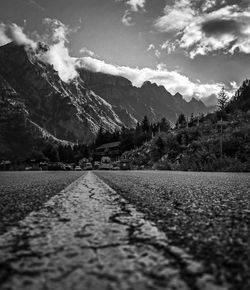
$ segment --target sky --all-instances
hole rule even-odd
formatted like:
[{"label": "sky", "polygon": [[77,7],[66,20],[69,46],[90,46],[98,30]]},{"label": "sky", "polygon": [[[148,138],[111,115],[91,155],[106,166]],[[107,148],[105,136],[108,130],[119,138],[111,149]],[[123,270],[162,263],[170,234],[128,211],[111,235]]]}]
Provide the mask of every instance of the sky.
[{"label": "sky", "polygon": [[63,81],[68,82],[77,77],[77,67],[84,67],[93,71],[98,71],[126,77],[136,86],[141,86],[143,82],[148,80],[164,86],[172,94],[179,92],[189,101],[193,97],[200,99],[207,105],[216,105],[216,98],[223,85],[230,97],[244,80],[250,76],[250,0],[245,0],[0,0],[0,46],[12,41],[36,49],[40,41],[47,43],[49,47],[48,52],[38,54],[42,61],[52,64]]}]

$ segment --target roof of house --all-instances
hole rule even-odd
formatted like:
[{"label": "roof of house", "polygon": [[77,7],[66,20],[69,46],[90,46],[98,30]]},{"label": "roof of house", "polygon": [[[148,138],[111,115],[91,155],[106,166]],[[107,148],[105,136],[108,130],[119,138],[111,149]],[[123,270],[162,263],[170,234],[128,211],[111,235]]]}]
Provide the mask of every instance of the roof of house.
[{"label": "roof of house", "polygon": [[118,147],[119,146],[121,142],[119,141],[115,142],[113,142],[104,144],[96,148],[96,150],[106,149]]}]

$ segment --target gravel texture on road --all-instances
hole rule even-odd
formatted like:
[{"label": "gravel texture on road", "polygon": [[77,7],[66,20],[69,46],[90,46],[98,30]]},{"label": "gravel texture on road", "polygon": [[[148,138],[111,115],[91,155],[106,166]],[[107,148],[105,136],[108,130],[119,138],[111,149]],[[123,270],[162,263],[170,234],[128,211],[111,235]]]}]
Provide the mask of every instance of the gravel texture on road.
[{"label": "gravel texture on road", "polygon": [[14,225],[32,211],[34,211],[40,208],[42,204],[75,180],[85,173],[84,172],[64,171],[29,171],[25,172],[0,172],[0,234],[6,231],[9,227]]},{"label": "gravel texture on road", "polygon": [[137,209],[145,213],[147,217],[155,222],[158,227],[166,233],[172,244],[183,248],[197,259],[205,263],[206,270],[216,277],[218,283],[229,284],[230,289],[250,289],[250,174],[239,173],[208,173],[186,172],[151,171],[99,171],[95,173],[126,199],[136,205]]},{"label": "gravel texture on road", "polygon": [[202,263],[197,262],[194,258],[179,247],[169,245],[169,241],[165,234],[156,227],[154,223],[145,219],[145,215],[137,211],[134,206],[129,203],[91,172],[89,172],[45,203],[39,211],[30,214],[15,227],[0,237],[0,289],[7,290],[118,290],[227,290],[226,285],[216,285],[213,276],[205,272]]}]

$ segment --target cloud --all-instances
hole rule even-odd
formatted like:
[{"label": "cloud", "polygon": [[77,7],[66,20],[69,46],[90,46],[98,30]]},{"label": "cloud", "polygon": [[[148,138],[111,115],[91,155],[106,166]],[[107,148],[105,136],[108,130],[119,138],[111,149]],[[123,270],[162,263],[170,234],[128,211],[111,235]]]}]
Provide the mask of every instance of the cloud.
[{"label": "cloud", "polygon": [[157,48],[155,51],[155,55],[158,59],[159,57],[160,59],[161,53]]},{"label": "cloud", "polygon": [[97,57],[97,55],[92,51],[85,47],[83,47],[78,51],[82,54],[85,54],[92,57]]},{"label": "cloud", "polygon": [[43,22],[47,27],[46,33],[43,35],[37,35],[38,40],[36,41],[31,39],[24,31],[23,28],[13,23],[8,25],[4,24],[0,24],[0,41],[1,45],[5,44],[12,41],[19,45],[24,45],[27,47],[31,48],[35,51],[38,42],[39,41],[45,41],[48,45],[48,50],[37,53],[37,57],[43,62],[51,64],[58,73],[60,77],[64,82],[68,82],[74,78],[78,76],[78,74],[75,68],[75,63],[74,59],[69,55],[69,51],[65,44],[68,42],[68,36],[73,30],[68,27],[58,20],[55,19],[45,18]]},{"label": "cloud", "polygon": [[127,10],[124,12],[124,14],[121,21],[125,26],[132,26],[134,25],[131,14],[131,11]]},{"label": "cloud", "polygon": [[70,57],[68,49],[64,44],[63,42],[58,42],[58,43],[51,46],[50,46],[48,51],[40,56],[40,59],[45,62],[51,64],[58,73],[60,78],[65,82],[68,82],[78,76],[78,74],[75,68],[75,63],[74,58]]},{"label": "cloud", "polygon": [[[95,72],[101,72],[125,77],[131,81],[134,85],[139,87],[146,81],[151,81],[163,86],[173,94],[179,92],[184,95],[187,100],[190,100],[193,96],[198,99],[202,99],[206,104],[215,103],[216,98],[210,96],[212,95],[216,96],[223,85],[219,83],[203,84],[197,81],[192,81],[187,77],[176,71],[171,71],[163,64],[159,64],[155,69],[151,68],[134,68],[109,64],[101,60],[88,56],[77,58],[71,57],[67,46],[68,40],[68,36],[71,30],[68,26],[64,25],[59,20],[47,19],[43,22],[48,26],[48,28],[45,34],[40,36],[40,40],[46,40],[49,45],[47,49],[40,52],[37,56],[43,62],[51,64],[58,73],[61,79],[65,82],[69,82],[78,76],[77,70],[82,67]],[[12,31],[9,38],[11,40],[15,39],[19,44],[25,44],[29,46],[37,45],[37,43],[29,38],[23,31],[23,28],[13,25],[8,26],[1,24],[0,29],[5,38],[6,36],[5,31],[10,30]],[[149,48],[154,50],[155,54],[158,53],[154,45]]]},{"label": "cloud", "polygon": [[147,51],[152,51],[150,50],[154,51],[154,55],[158,58],[160,58],[161,54],[161,52],[157,49],[156,48],[154,44],[150,44],[147,49]]},{"label": "cloud", "polygon": [[178,42],[173,42],[168,40],[164,42],[160,45],[161,50],[164,50],[168,53],[166,54],[171,54],[174,50],[175,52],[176,47],[178,44]]},{"label": "cloud", "polygon": [[[132,26],[136,23],[133,22],[132,13],[139,12],[145,12],[145,8],[146,0],[127,0],[125,1],[124,1],[127,7],[129,8],[125,10],[125,11],[121,21],[125,26]],[[123,0],[114,0],[117,2],[121,2]]]},{"label": "cloud", "polygon": [[192,20],[196,14],[195,10],[191,7],[191,2],[188,0],[179,0],[181,1],[176,1],[174,5],[166,5],[164,9],[164,16],[158,17],[155,22],[154,25],[157,30],[161,32],[169,32],[178,31],[183,29],[188,25],[189,25]]},{"label": "cloud", "polygon": [[29,47],[35,48],[36,46],[36,42],[31,39],[23,32],[23,28],[19,26],[14,23],[7,25],[3,23],[1,23],[0,26],[0,45],[3,45],[13,41],[17,44],[20,45],[31,46]]},{"label": "cloud", "polygon": [[[170,6],[166,6],[164,11],[165,15],[157,19],[154,25],[158,31],[163,32],[173,33],[175,37],[171,41],[167,40],[165,44],[163,44],[162,49],[167,48],[171,43],[174,47],[174,49],[179,48],[184,49],[192,59],[193,58],[198,55],[205,55],[211,52],[215,52],[222,51],[226,53],[234,54],[235,52],[250,53],[250,6],[242,8],[238,5],[228,5],[217,8],[215,1],[204,2],[207,4],[200,10],[198,10],[193,7],[192,3],[186,0],[182,0],[174,5],[171,11]],[[174,21],[175,16],[177,20]]]},{"label": "cloud", "polygon": [[155,49],[155,45],[154,44],[150,44],[147,49],[147,51],[150,51]]},{"label": "cloud", "polygon": [[146,2],[146,0],[130,0],[126,1],[126,4],[130,7],[131,11],[138,12],[140,9],[143,10]]},{"label": "cloud", "polygon": [[240,33],[240,29],[239,25],[237,21],[233,19],[216,19],[216,18],[207,21],[201,24],[201,28],[204,33],[208,36],[227,34],[233,33],[236,34]]},{"label": "cloud", "polygon": [[37,1],[31,0],[27,0],[27,3],[31,5],[33,5],[37,8],[43,11],[45,11],[45,8],[36,2]]},{"label": "cloud", "polygon": [[204,1],[201,7],[201,10],[204,12],[206,12],[214,7],[217,3],[217,1],[215,0],[208,0]]},{"label": "cloud", "polygon": [[239,86],[235,81],[231,81],[230,83],[232,90],[236,90],[240,87]]},{"label": "cloud", "polygon": [[69,42],[68,39],[69,34],[75,31],[75,30],[70,28],[69,26],[64,24],[60,21],[56,19],[46,18],[43,20],[43,24],[47,26],[47,31],[44,37],[46,37],[46,41],[54,43],[55,42],[62,42],[66,43]]},{"label": "cloud", "polygon": [[4,23],[0,23],[0,46],[7,44],[7,43],[11,42],[11,40],[6,34],[7,27],[6,26]]},{"label": "cloud", "polygon": [[[157,83],[159,85],[163,85],[167,90],[173,94],[179,92],[185,96],[186,100],[190,100],[193,97],[204,100],[205,103],[208,99],[209,106],[211,102],[209,96],[213,94],[217,95],[222,88],[223,84],[217,83],[207,84],[203,84],[196,82],[191,81],[188,77],[181,74],[175,71],[169,71],[164,64],[159,64],[156,69],[146,68],[133,68],[125,66],[120,66],[109,64],[101,60],[89,57],[84,57],[75,61],[78,68],[82,67],[89,70],[96,72],[100,72],[124,77],[130,80],[135,86],[140,87],[145,81],[149,81]],[[215,98],[213,102],[216,102]]]},{"label": "cloud", "polygon": [[41,60],[52,65],[56,71],[58,71],[59,76],[64,82],[68,82],[77,77],[78,74],[75,68],[75,63],[74,59],[69,55],[69,51],[67,47],[66,48],[66,43],[68,43],[68,36],[73,30],[66,25],[59,21],[60,20],[47,18],[42,22],[48,27],[47,32],[44,37],[47,43],[49,43],[49,49],[44,53],[39,56]]},{"label": "cloud", "polygon": [[222,50],[223,52],[234,54],[235,52],[250,53],[250,9],[242,11],[236,4],[231,6],[227,6],[215,11],[209,13],[202,17],[197,17],[197,19],[187,27],[186,27],[180,40],[180,47],[188,49],[191,57],[195,57],[197,55],[204,55],[210,52]]}]

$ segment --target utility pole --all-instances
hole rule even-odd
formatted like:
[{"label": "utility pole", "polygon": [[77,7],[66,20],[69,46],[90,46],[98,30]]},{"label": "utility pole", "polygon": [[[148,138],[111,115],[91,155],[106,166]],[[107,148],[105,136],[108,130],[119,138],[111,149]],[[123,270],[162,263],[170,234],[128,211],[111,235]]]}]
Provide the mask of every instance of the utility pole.
[{"label": "utility pole", "polygon": [[225,124],[225,122],[223,122],[223,114],[225,111],[226,106],[228,101],[228,98],[225,91],[224,87],[223,87],[220,92],[218,96],[218,105],[220,112],[221,116],[220,125],[220,159],[222,163],[223,153],[223,124]]}]

